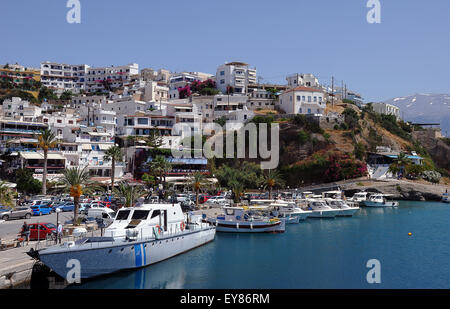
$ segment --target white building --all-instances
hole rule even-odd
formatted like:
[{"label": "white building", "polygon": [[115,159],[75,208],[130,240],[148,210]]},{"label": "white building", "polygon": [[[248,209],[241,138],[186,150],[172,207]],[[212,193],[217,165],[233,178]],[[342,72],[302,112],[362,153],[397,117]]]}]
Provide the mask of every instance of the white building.
[{"label": "white building", "polygon": [[246,103],[247,108],[251,110],[264,109],[274,109],[275,105],[275,100],[272,96],[272,93],[264,89],[254,89],[253,91],[249,93],[248,98],[247,105]]},{"label": "white building", "polygon": [[167,102],[169,98],[169,87],[166,86],[160,83],[153,81],[147,81],[144,89],[143,100],[147,102]]},{"label": "white building", "polygon": [[390,104],[384,103],[380,102],[382,103],[372,103],[372,105],[374,112],[387,115],[394,115],[398,120],[400,117],[400,108]]},{"label": "white building", "polygon": [[115,67],[114,66],[108,67],[104,67],[90,68],[87,70],[86,81],[86,90],[91,93],[100,92],[106,92],[122,87],[126,84],[131,83],[131,76],[138,75],[139,73],[139,68],[138,64],[133,63],[127,65]]},{"label": "white building", "polygon": [[51,88],[55,89],[57,93],[61,93],[65,91],[70,91],[73,93],[78,93],[85,88],[86,76],[89,66],[85,64],[75,65],[50,62],[46,61],[41,63],[41,81],[42,85]]},{"label": "white building", "polygon": [[4,99],[2,106],[2,113],[3,117],[9,118],[17,120],[28,121],[36,121],[41,116],[42,110],[40,107],[30,104],[30,102],[23,100],[19,97],[13,97],[10,99]]},{"label": "white building", "polygon": [[216,77],[216,86],[223,94],[227,93],[228,87],[231,87],[234,93],[239,93],[244,94],[248,93],[248,85],[257,83],[256,76],[256,69],[249,68],[248,64],[241,62],[230,62],[222,65],[217,68]]},{"label": "white building", "polygon": [[179,95],[178,90],[180,88],[186,87],[186,85],[190,84],[195,81],[202,82],[208,79],[213,79],[214,75],[206,73],[198,72],[184,72],[180,73],[173,74],[169,81],[169,100],[179,99]]},{"label": "white building", "polygon": [[286,79],[290,88],[294,88],[300,86],[316,88],[320,87],[320,84],[317,78],[312,74],[300,74],[296,73],[296,74],[289,75]]},{"label": "white building", "polygon": [[326,102],[324,99],[324,93],[319,90],[311,88],[301,86],[284,91],[279,97],[279,105],[282,110],[288,114],[311,114],[322,115],[326,106]]}]

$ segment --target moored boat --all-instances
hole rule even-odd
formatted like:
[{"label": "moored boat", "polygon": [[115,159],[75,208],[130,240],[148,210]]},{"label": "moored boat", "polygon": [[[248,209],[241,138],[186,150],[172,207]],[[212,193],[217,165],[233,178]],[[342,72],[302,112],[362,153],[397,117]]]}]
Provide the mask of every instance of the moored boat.
[{"label": "moored boat", "polygon": [[447,193],[447,192],[443,194],[442,197],[442,202],[446,203],[450,203],[450,193]]},{"label": "moored boat", "polygon": [[62,277],[67,279],[67,273],[72,269],[67,266],[70,261],[78,261],[81,268],[79,275],[81,279],[89,278],[112,273],[123,270],[139,268],[153,264],[198,247],[214,240],[216,229],[212,226],[200,222],[193,222],[183,214],[179,204],[161,204],[157,203],[127,208],[123,208],[119,210],[112,224],[106,229],[103,237],[87,237],[37,251],[31,250],[28,254],[34,258],[38,259]]},{"label": "moored boat", "polygon": [[362,206],[363,205],[367,207],[396,207],[400,205],[397,201],[391,201],[387,199],[393,195],[387,194],[375,193],[377,194],[372,194],[367,200],[362,202]]},{"label": "moored boat", "polygon": [[352,216],[361,208],[357,207],[350,207],[346,202],[346,201],[339,199],[334,199],[328,198],[324,200],[326,201],[326,202],[329,207],[336,210],[340,210],[340,212],[336,215],[339,216]]},{"label": "moored boat", "polygon": [[313,199],[308,199],[308,210],[310,210],[313,212],[307,217],[314,218],[334,218],[338,215],[340,211],[338,210],[333,209],[327,205],[325,201],[320,199],[312,198]]},{"label": "moored boat", "polygon": [[273,232],[277,233],[285,231],[285,221],[275,218],[265,218],[261,216],[255,216],[247,214],[243,207],[223,207],[224,211],[224,215],[220,215],[215,218],[204,218],[204,221],[216,227],[217,232],[249,233],[269,233]]}]

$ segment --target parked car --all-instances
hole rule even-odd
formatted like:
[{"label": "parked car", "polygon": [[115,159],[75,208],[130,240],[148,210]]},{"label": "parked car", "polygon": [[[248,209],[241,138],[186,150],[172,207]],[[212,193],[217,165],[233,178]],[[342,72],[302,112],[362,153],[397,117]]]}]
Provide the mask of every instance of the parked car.
[{"label": "parked car", "polygon": [[4,208],[0,209],[0,217],[1,219],[6,221],[10,219],[14,219],[23,218],[30,219],[33,214],[33,212],[31,208],[27,207],[18,207],[14,209],[10,208]]},{"label": "parked car", "polygon": [[89,203],[80,203],[79,208],[78,210],[79,214],[87,214],[89,208],[91,207]]},{"label": "parked car", "polygon": [[45,204],[41,205],[36,205],[31,207],[32,212],[33,210],[33,215],[36,216],[46,215],[51,213],[52,212],[52,208],[49,206]]},{"label": "parked car", "polygon": [[58,207],[62,210],[61,211],[65,212],[74,211],[75,205],[73,202],[69,202],[63,205],[64,206]]},{"label": "parked car", "polygon": [[30,233],[29,240],[43,240],[47,238],[47,235],[50,235],[51,240],[56,238],[56,227],[54,224],[50,223],[33,223],[28,225]]}]

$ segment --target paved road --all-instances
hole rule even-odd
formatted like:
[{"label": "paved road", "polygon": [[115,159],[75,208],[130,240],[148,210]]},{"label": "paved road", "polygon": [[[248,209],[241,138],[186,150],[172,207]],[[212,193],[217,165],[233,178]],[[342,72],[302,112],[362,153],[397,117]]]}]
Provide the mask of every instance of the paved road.
[{"label": "paved road", "polygon": [[[0,221],[0,238],[11,239],[16,237],[20,230],[25,220],[27,224],[40,222],[51,223],[56,224],[56,213],[52,213],[52,214],[40,216],[33,216],[29,219],[13,219],[6,221]],[[59,212],[59,219],[60,223],[64,223],[65,221],[73,219],[73,212]]]}]

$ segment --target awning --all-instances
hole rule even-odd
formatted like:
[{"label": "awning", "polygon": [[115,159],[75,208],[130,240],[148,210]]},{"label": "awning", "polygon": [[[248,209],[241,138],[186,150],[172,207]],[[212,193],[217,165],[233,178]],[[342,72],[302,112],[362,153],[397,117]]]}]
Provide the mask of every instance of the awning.
[{"label": "awning", "polygon": [[95,136],[110,136],[110,134],[108,133],[92,132],[86,132],[90,135]]},{"label": "awning", "polygon": [[113,146],[113,144],[99,144],[99,146],[100,150],[104,150],[103,151],[107,150]]},{"label": "awning", "polygon": [[[60,154],[50,153],[47,155],[47,159],[65,160],[67,159],[62,155]],[[42,157],[43,159],[43,155],[42,153]]]},{"label": "awning", "polygon": [[39,154],[41,153],[33,152],[21,152],[20,155],[23,158],[27,160],[32,159],[43,159],[43,155]]}]

